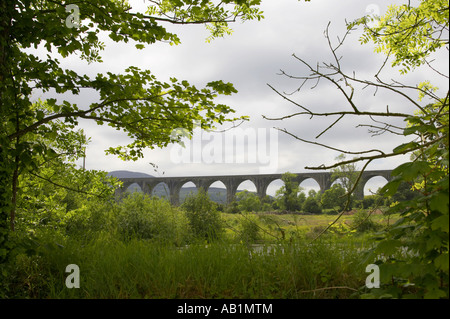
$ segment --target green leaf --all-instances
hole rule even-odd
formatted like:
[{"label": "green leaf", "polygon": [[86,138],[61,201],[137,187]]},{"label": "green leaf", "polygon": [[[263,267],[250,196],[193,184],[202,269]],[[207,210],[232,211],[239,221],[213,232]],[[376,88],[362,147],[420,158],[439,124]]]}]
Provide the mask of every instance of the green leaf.
[{"label": "green leaf", "polygon": [[447,224],[448,222],[449,202],[449,194],[440,192],[441,193],[434,194],[429,202],[430,209],[438,211],[444,214],[447,213]]},{"label": "green leaf", "polygon": [[447,297],[447,295],[443,290],[436,288],[433,289],[425,293],[424,298],[427,299],[438,299]]},{"label": "green leaf", "polygon": [[37,110],[36,115],[36,117],[37,121],[41,121],[44,118],[45,114],[42,110]]},{"label": "green leaf", "polygon": [[402,245],[401,241],[399,240],[384,240],[379,243],[376,249],[377,252],[383,253],[388,256],[392,255],[397,252],[398,247],[401,247]]},{"label": "green leaf", "polygon": [[433,220],[431,227],[432,230],[437,230],[441,229],[443,231],[448,233],[449,231],[449,216],[447,211],[447,215],[443,215]]},{"label": "green leaf", "polygon": [[394,179],[384,185],[380,190],[380,194],[382,194],[385,196],[393,196],[397,191],[402,181],[400,178],[394,178]]},{"label": "green leaf", "polygon": [[447,252],[437,257],[434,261],[435,264],[437,268],[442,270],[443,271],[449,271],[449,253]]},{"label": "green leaf", "polygon": [[405,129],[404,130],[404,134],[405,136],[413,134],[422,134],[429,133],[436,134],[438,133],[437,128],[433,125],[429,125],[421,123],[421,125],[419,126],[412,126]]},{"label": "green leaf", "polygon": [[393,152],[399,154],[406,152],[408,152],[412,149],[416,148],[418,144],[419,143],[414,142],[410,142],[401,145],[393,149]]},{"label": "green leaf", "polygon": [[413,162],[410,162],[402,164],[396,168],[391,172],[392,176],[398,176],[402,178],[403,180],[408,181],[413,181],[419,176],[423,175],[427,173],[431,170],[430,164],[428,162],[422,161],[417,161]]}]

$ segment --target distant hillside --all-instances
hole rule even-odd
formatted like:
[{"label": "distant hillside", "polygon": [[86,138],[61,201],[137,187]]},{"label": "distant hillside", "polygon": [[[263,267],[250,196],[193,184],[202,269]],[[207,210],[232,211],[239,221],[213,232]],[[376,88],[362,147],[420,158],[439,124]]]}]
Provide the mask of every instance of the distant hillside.
[{"label": "distant hillside", "polygon": [[116,170],[118,171],[113,171],[108,173],[108,175],[113,176],[119,178],[134,178],[151,177],[155,177],[153,176],[145,173],[126,171],[128,170]]}]

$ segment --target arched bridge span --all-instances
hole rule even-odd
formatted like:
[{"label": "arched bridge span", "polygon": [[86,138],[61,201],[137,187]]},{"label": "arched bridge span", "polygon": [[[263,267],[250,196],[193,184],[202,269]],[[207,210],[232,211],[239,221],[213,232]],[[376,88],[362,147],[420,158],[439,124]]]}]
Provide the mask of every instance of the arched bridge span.
[{"label": "arched bridge span", "polygon": [[[161,183],[165,183],[169,190],[171,203],[175,205],[179,205],[180,199],[180,190],[185,183],[192,182],[199,189],[208,190],[211,184],[218,181],[222,182],[225,186],[227,191],[227,203],[232,202],[235,198],[238,186],[243,182],[249,180],[256,185],[257,193],[261,198],[265,196],[268,187],[270,183],[276,180],[281,179],[283,174],[258,174],[254,175],[228,175],[206,176],[165,177],[124,178],[118,178],[124,183],[118,193],[124,192],[129,186],[135,183],[138,184],[144,193],[151,194],[154,187]],[[293,180],[299,184],[305,180],[310,178],[314,180],[319,184],[321,192],[328,190],[334,181],[331,172],[311,172],[307,173],[294,173]],[[385,178],[388,182],[392,179],[391,174],[392,170],[373,170],[371,171],[364,171],[362,175],[355,193],[357,198],[363,198],[364,194],[364,186],[371,178],[380,176]]]}]

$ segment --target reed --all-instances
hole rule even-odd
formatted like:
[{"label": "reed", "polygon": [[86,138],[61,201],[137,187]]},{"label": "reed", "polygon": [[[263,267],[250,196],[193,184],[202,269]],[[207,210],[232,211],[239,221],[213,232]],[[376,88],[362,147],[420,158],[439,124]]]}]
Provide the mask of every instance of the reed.
[{"label": "reed", "polygon": [[[364,265],[360,265],[361,256],[355,244],[350,241],[318,241],[313,244],[303,241],[253,245],[236,244],[228,242],[198,243],[180,247],[135,239],[124,242],[104,236],[82,245],[75,240],[65,240],[63,247],[41,248],[38,258],[21,256],[16,269],[16,275],[26,268],[28,277],[35,281],[21,287],[27,291],[24,297],[56,298],[219,298],[353,298],[355,291],[365,284]],[[65,279],[68,275],[65,271],[66,264],[77,264],[80,269],[80,288],[68,289],[65,284]],[[39,292],[25,289],[39,285]]]}]

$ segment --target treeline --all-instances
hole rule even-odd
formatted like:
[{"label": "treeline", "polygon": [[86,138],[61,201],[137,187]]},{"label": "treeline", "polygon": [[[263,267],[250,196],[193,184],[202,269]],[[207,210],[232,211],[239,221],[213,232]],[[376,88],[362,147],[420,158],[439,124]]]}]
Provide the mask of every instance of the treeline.
[{"label": "treeline", "polygon": [[226,205],[219,204],[219,210],[229,213],[250,212],[276,212],[280,213],[331,214],[336,214],[344,210],[349,211],[353,209],[374,209],[378,207],[387,207],[394,203],[412,199],[418,196],[417,191],[412,190],[410,185],[406,183],[402,183],[396,193],[389,197],[385,197],[379,194],[368,195],[361,199],[356,199],[353,193],[347,197],[347,192],[343,185],[338,182],[333,184],[331,188],[322,193],[314,190],[309,190],[307,194],[297,183],[292,181],[293,174],[285,173],[282,178],[284,184],[276,193],[274,197],[268,195],[261,199],[257,194],[245,190],[236,194],[236,200],[230,204]]}]

